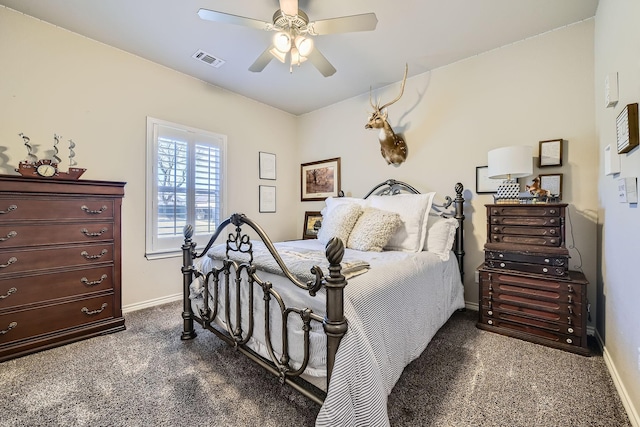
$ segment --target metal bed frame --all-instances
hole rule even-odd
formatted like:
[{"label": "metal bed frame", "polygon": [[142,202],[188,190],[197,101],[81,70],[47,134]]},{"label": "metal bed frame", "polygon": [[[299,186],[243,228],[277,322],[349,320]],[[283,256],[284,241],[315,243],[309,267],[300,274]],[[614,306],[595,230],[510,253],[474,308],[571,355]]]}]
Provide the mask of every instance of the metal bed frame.
[{"label": "metal bed frame", "polygon": [[[325,254],[329,264],[329,276],[325,277],[319,267],[315,266],[311,271],[316,279],[304,282],[295,277],[287,267],[268,236],[258,224],[243,214],[235,213],[220,224],[206,246],[199,254],[196,250],[196,245],[192,240],[193,228],[190,224],[184,227],[183,262],[182,270],[183,280],[183,328],[181,340],[189,340],[196,337],[194,321],[213,333],[277,377],[282,384],[287,384],[319,404],[323,403],[326,393],[300,377],[309,362],[309,335],[312,321],[321,323],[327,338],[327,391],[340,341],[347,331],[347,320],[344,315],[344,288],[347,283],[340,266],[344,253],[344,243],[339,239],[333,238],[326,245]],[[306,308],[288,307],[270,281],[262,281],[253,262],[253,247],[249,236],[243,229],[244,224],[257,234],[291,283],[306,291],[313,297],[324,286],[326,294],[326,316],[321,316]],[[263,290],[265,338],[269,359],[263,357],[248,347],[247,343],[252,336],[255,322],[253,310],[241,309],[240,289],[248,285],[249,301],[254,301],[254,288],[259,287]],[[453,216],[459,224],[453,249],[458,261],[461,277],[464,273],[463,186],[459,182],[455,186],[455,198],[446,197],[444,205],[433,204],[431,208],[445,216]],[[227,226],[235,226],[234,231],[228,234],[226,241],[226,257],[222,266],[204,274],[194,266],[194,260],[205,255]],[[302,365],[296,369],[290,364],[287,333],[289,315],[298,315],[303,323],[304,354]],[[270,325],[271,305],[275,300],[282,319],[282,353],[279,357],[274,350],[271,340]],[[419,194],[415,188],[403,182],[390,179],[374,187],[365,197],[372,195],[393,195],[405,192]],[[202,278],[204,282],[204,308],[198,313],[193,313],[190,297],[190,285],[195,278]],[[217,315],[219,298],[224,298],[225,329],[213,322]],[[243,253],[249,258],[248,262],[239,262],[229,259],[229,252]],[[241,329],[243,312],[248,315],[247,331]],[[213,284],[213,307],[209,307],[210,280]],[[231,301],[230,286],[235,286],[235,299]],[[229,307],[233,304],[235,315],[233,319]],[[223,295],[219,295],[219,284],[223,288]]]}]

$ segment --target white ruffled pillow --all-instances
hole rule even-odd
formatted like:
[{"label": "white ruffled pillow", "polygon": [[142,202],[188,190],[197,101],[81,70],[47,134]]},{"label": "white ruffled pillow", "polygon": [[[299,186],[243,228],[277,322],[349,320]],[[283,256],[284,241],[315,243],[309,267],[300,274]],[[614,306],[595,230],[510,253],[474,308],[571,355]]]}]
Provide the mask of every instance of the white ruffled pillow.
[{"label": "white ruffled pillow", "polygon": [[326,245],[331,238],[336,237],[340,238],[346,247],[349,236],[356,222],[362,213],[362,209],[357,203],[344,203],[336,206],[324,214],[321,227],[318,232],[317,239],[322,243]]},{"label": "white ruffled pillow", "polygon": [[399,214],[374,208],[365,208],[362,214],[357,221],[349,236],[347,248],[363,251],[381,252],[383,248],[388,242],[394,233],[401,224],[401,219]]},{"label": "white ruffled pillow", "polygon": [[421,194],[401,194],[390,196],[371,196],[369,199],[372,207],[387,211],[399,213],[402,223],[391,238],[389,242],[384,248],[386,250],[393,250],[409,252],[418,252],[422,251],[426,241],[428,212],[430,211],[435,192]]},{"label": "white ruffled pillow", "polygon": [[329,214],[336,207],[343,204],[355,204],[359,206],[363,209],[369,205],[369,201],[367,199],[348,197],[328,197],[325,201],[326,207],[322,209],[321,214],[322,212],[323,217]]},{"label": "white ruffled pillow", "polygon": [[459,225],[458,221],[454,218],[448,218],[438,217],[429,221],[429,226],[426,239],[425,248],[428,251],[436,254],[444,261],[448,260],[452,249],[456,234],[456,230]]}]

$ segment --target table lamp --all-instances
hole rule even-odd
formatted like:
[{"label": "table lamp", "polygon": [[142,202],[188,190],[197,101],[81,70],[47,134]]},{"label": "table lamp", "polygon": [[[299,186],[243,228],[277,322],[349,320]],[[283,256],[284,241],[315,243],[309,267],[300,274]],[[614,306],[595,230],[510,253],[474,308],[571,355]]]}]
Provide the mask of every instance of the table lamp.
[{"label": "table lamp", "polygon": [[533,171],[533,150],[531,146],[510,146],[492,150],[488,152],[488,177],[495,179],[504,179],[497,191],[496,200],[504,202],[510,202],[519,203],[520,186],[516,178],[525,177],[531,175]]}]

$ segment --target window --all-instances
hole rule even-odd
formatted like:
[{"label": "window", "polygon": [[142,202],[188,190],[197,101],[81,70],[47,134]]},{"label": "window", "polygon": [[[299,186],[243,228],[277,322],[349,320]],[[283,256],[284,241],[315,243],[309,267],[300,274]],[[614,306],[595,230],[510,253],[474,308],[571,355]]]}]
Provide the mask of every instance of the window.
[{"label": "window", "polygon": [[225,166],[226,136],[147,117],[147,175],[146,256],[150,259],[176,255],[180,254],[183,241],[183,227],[188,223],[194,227],[194,241],[202,248],[224,218]]}]

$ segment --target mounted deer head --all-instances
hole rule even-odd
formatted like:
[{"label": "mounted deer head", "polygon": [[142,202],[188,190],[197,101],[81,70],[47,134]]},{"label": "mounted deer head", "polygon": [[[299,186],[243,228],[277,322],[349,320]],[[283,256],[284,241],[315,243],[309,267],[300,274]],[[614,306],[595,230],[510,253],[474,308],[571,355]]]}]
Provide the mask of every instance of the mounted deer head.
[{"label": "mounted deer head", "polygon": [[366,130],[374,128],[380,130],[378,136],[381,148],[381,154],[388,164],[399,165],[405,161],[407,156],[407,145],[401,136],[395,134],[388,122],[387,117],[387,107],[399,100],[403,94],[407,76],[408,69],[408,65],[405,65],[405,71],[400,93],[395,99],[381,106],[379,99],[374,106],[371,97],[371,88],[370,91],[370,104],[374,110],[365,126]]}]

